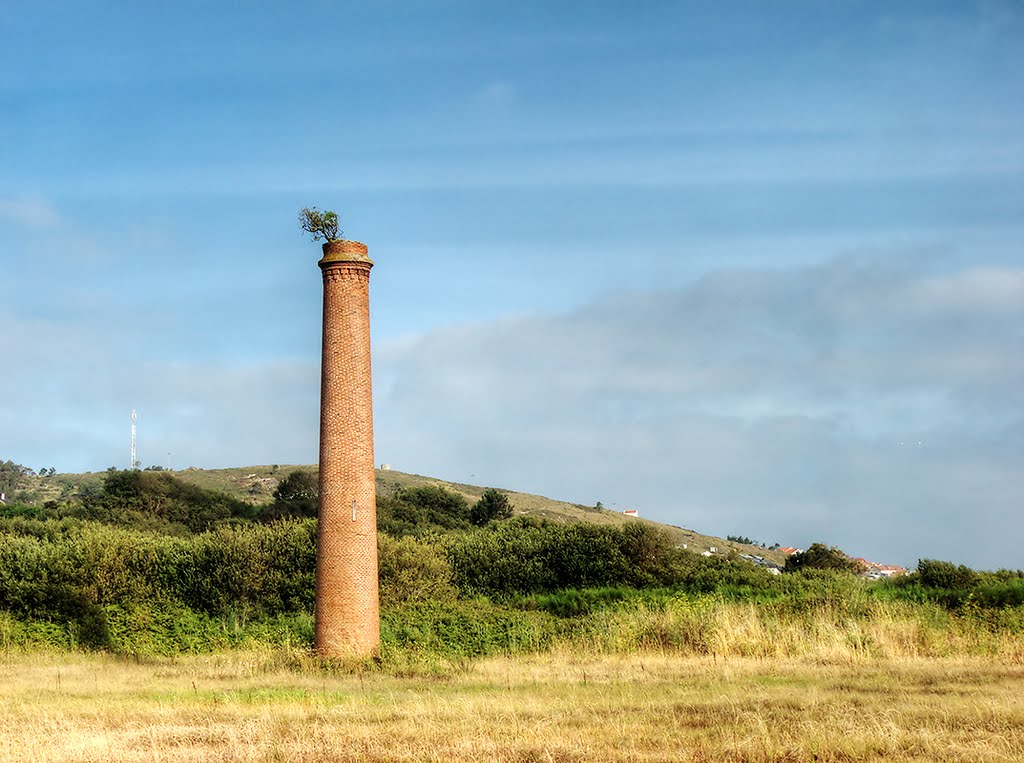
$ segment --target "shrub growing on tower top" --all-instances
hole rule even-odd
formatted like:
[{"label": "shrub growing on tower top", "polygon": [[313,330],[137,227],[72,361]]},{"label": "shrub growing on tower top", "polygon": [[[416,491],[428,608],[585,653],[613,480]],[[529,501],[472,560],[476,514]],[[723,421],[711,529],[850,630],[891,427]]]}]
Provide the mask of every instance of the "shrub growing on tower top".
[{"label": "shrub growing on tower top", "polygon": [[319,241],[321,238],[327,242],[338,240],[343,234],[339,229],[339,221],[336,213],[328,210],[321,211],[315,207],[311,208],[300,209],[299,216],[299,222],[301,229],[312,235],[313,241]]}]

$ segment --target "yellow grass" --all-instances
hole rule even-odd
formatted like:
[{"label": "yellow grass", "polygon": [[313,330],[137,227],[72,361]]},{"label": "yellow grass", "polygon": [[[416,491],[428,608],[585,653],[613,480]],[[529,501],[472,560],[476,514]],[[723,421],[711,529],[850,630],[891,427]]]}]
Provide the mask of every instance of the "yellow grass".
[{"label": "yellow grass", "polygon": [[1024,665],[1024,634],[1007,629],[992,628],[969,618],[955,617],[937,607],[903,603],[863,600],[858,616],[850,614],[840,605],[810,604],[797,613],[765,604],[723,601],[712,596],[676,599],[662,610],[621,608],[596,613],[592,616],[600,625],[587,647],[600,652],[628,653],[638,646],[661,648],[692,656],[791,658],[838,661],[867,658],[895,660],[932,657],[989,656],[1005,664]]},{"label": "yellow grass", "polygon": [[380,669],[343,673],[319,669],[307,655],[278,652],[247,652],[136,663],[111,656],[9,654],[0,658],[0,761],[327,761],[336,760],[401,761],[498,760],[504,761],[685,760],[785,761],[912,760],[1024,761],[1024,666],[983,658],[823,658],[687,657],[659,652],[582,656],[569,652],[478,661],[439,675],[397,676]]}]

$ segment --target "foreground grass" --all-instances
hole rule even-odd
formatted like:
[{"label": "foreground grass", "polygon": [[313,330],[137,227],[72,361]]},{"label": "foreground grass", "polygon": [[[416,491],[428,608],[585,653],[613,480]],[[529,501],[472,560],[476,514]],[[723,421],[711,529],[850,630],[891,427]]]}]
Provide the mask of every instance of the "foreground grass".
[{"label": "foreground grass", "polygon": [[106,655],[0,655],[0,759],[13,761],[274,760],[303,761],[502,760],[506,761],[663,760],[1024,760],[1024,666],[975,657],[881,659],[872,657],[843,659],[684,656],[654,651],[622,655],[580,655],[560,650],[544,655],[484,659],[422,672],[362,667],[347,672],[324,670],[303,653],[278,650],[135,661]]}]

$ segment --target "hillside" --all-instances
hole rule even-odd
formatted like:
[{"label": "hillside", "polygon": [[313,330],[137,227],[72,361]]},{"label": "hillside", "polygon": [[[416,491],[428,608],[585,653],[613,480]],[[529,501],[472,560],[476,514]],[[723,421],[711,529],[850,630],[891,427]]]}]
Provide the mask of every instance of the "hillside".
[{"label": "hillside", "polygon": [[[779,564],[784,564],[785,555],[781,552],[733,542],[680,527],[658,523],[648,519],[629,517],[615,511],[581,505],[517,491],[506,490],[515,513],[537,517],[560,523],[587,522],[598,524],[617,525],[639,521],[664,529],[676,544],[698,553],[714,548],[719,555],[732,552],[760,555]],[[315,471],[314,465],[260,465],[255,466],[208,470],[193,468],[174,471],[174,476],[204,488],[218,490],[256,505],[269,503],[280,480],[297,469]],[[18,492],[22,499],[42,503],[100,489],[105,475],[104,471],[80,474],[58,474],[48,477],[28,477],[24,489]],[[471,504],[478,500],[486,488],[391,470],[378,470],[376,474],[379,493],[385,494],[404,488],[432,485],[441,485],[464,496]]]}]

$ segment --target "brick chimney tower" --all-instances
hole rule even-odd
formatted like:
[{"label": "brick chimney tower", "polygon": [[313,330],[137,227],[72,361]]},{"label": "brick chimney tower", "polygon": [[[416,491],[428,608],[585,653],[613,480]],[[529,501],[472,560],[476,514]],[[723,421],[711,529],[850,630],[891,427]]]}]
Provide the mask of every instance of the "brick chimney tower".
[{"label": "brick chimney tower", "polygon": [[323,244],[323,258],[319,261],[324,285],[319,472],[319,492],[315,624],[316,651],[322,656],[366,656],[378,653],[380,637],[371,374],[369,307],[369,277],[372,264],[365,244],[347,240],[333,240]]}]

